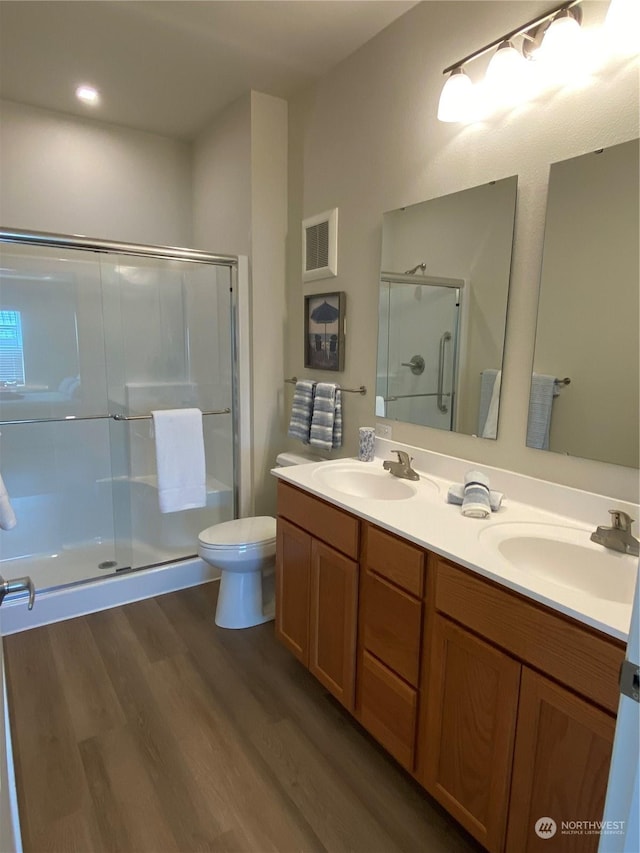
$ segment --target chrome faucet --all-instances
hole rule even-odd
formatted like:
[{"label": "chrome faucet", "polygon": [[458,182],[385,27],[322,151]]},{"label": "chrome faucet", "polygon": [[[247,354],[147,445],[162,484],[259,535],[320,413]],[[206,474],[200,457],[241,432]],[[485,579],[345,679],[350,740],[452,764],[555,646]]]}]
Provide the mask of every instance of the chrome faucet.
[{"label": "chrome faucet", "polygon": [[591,535],[590,540],[613,550],[635,556],[640,556],[640,542],[631,534],[631,526],[634,520],[626,512],[619,510],[609,510],[612,520],[611,526],[599,526]]},{"label": "chrome faucet", "polygon": [[30,611],[33,607],[35,598],[35,587],[30,577],[25,577],[7,580],[5,581],[0,575],[0,605],[7,594],[24,591],[28,591],[29,595],[28,608]]},{"label": "chrome faucet", "polygon": [[413,459],[407,452],[399,450],[393,450],[398,456],[398,461],[383,461],[383,468],[396,477],[411,480],[419,480],[419,474],[410,466]]}]

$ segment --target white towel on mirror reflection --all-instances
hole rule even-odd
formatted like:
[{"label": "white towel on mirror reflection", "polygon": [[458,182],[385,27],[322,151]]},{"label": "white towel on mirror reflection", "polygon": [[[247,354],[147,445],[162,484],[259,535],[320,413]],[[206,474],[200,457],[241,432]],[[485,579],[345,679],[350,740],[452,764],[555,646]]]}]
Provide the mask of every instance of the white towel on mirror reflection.
[{"label": "white towel on mirror reflection", "polygon": [[167,513],[206,506],[206,478],[202,412],[195,408],[152,411],[155,439],[160,512]]},{"label": "white towel on mirror reflection", "polygon": [[[478,417],[477,434],[483,437],[489,411],[498,374],[502,375],[500,370],[493,368],[489,368],[480,372],[480,402],[478,406]],[[500,402],[500,387],[498,387],[497,401]]]},{"label": "white towel on mirror reflection", "polygon": [[380,395],[376,395],[375,400],[375,415],[379,417],[386,417],[385,402],[384,397]]},{"label": "white towel on mirror reflection", "polygon": [[501,371],[498,371],[494,382],[485,425],[483,430],[482,437],[494,439],[497,437],[499,408],[501,387]]},{"label": "white towel on mirror reflection", "polygon": [[527,437],[526,442],[527,446],[540,449],[548,449],[553,399],[558,394],[554,376],[533,373],[532,377],[528,415]]},{"label": "white towel on mirror reflection", "polygon": [[11,504],[9,498],[2,476],[0,474],[0,528],[7,531],[12,529],[16,526],[17,522],[15,514]]}]

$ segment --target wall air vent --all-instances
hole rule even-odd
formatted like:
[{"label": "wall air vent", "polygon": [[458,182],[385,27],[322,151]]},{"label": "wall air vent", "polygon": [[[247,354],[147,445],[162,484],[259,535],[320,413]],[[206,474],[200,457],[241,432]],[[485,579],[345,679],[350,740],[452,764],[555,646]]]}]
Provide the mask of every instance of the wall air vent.
[{"label": "wall air vent", "polygon": [[302,226],[303,266],[303,281],[333,277],[337,276],[337,234],[338,208],[330,210],[303,220]]}]

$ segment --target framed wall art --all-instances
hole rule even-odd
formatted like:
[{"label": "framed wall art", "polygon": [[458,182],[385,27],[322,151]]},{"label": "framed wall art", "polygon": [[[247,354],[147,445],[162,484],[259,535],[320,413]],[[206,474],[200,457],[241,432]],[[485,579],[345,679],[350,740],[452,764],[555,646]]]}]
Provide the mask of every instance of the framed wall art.
[{"label": "framed wall art", "polygon": [[341,292],[305,295],[305,355],[304,366],[314,369],[344,371],[345,335],[345,312],[346,294]]}]

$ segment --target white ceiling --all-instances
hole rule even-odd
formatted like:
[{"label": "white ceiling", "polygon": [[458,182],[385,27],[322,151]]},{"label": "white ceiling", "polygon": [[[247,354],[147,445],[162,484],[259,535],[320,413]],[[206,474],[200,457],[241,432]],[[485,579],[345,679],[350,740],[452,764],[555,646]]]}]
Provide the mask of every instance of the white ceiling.
[{"label": "white ceiling", "polygon": [[[219,110],[251,89],[286,98],[316,80],[414,5],[416,0],[193,0],[118,0],[111,2],[88,0],[0,0],[0,97],[54,110],[81,115],[185,139],[193,138]],[[79,103],[74,95],[75,87],[86,81],[101,90],[101,106],[91,109]]]}]

